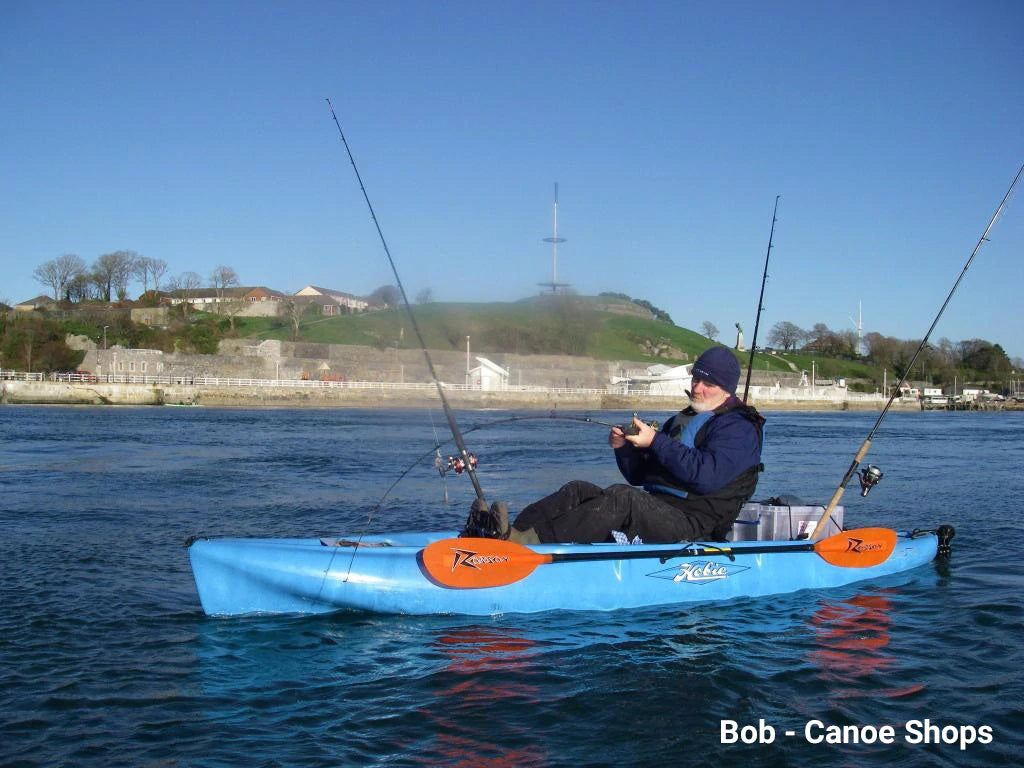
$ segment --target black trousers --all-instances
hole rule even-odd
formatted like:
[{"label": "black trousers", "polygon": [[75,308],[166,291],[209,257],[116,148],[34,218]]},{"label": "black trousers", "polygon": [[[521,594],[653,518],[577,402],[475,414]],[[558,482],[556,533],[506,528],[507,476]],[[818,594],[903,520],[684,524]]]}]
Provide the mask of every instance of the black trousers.
[{"label": "black trousers", "polygon": [[708,539],[721,522],[710,506],[697,498],[690,500],[651,494],[639,488],[623,484],[603,488],[584,481],[572,481],[554,493],[525,507],[515,520],[514,527],[521,531],[533,528],[542,543],[576,542],[581,544],[612,541],[611,530],[623,531],[630,539],[638,535],[646,543],[672,543],[682,541]]}]

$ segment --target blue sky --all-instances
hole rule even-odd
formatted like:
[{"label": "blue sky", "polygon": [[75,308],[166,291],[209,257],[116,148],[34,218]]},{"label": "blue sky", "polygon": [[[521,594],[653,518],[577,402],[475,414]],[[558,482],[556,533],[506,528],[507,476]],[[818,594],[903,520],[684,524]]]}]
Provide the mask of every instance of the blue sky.
[{"label": "blue sky", "polygon": [[[711,320],[730,341],[737,321],[750,341],[775,195],[781,197],[761,332],[781,320],[848,330],[862,301],[865,330],[911,339],[923,336],[1024,157],[1024,2],[778,2],[774,3],[546,2],[39,3],[7,0],[0,8],[0,298],[18,301],[46,291],[30,277],[34,266],[66,252],[91,262],[101,253],[125,248],[168,261],[169,275],[233,265],[243,282],[293,291],[310,282],[362,294],[391,281],[390,271],[324,100],[334,102],[408,293],[430,288],[438,301],[511,301],[531,295],[550,274],[551,188],[559,182],[559,275],[583,295],[612,290],[647,299],[689,328]],[[932,340],[982,338],[1001,343],[1011,356],[1024,356],[1019,294],[1024,280],[1024,192],[1018,192],[945,313]]]}]

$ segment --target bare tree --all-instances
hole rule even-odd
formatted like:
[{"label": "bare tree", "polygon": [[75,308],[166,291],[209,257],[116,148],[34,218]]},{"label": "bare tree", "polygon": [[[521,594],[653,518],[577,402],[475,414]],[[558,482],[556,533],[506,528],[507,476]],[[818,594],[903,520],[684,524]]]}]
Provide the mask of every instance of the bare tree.
[{"label": "bare tree", "polygon": [[121,250],[99,256],[92,267],[94,283],[101,289],[101,298],[109,302],[115,293],[120,301],[124,300],[127,294],[127,284],[139,255],[133,251]]},{"label": "bare tree", "polygon": [[154,292],[158,292],[160,281],[167,268],[166,262],[162,260],[143,256],[139,256],[135,261],[132,271],[133,276],[142,283],[143,289],[143,295],[149,294],[150,281],[152,280]]},{"label": "bare tree", "polygon": [[85,272],[86,266],[83,260],[75,254],[65,254],[52,260],[45,262],[37,267],[33,272],[33,278],[38,282],[51,288],[53,292],[53,298],[58,301],[67,298],[67,287],[75,277]]},{"label": "bare tree", "polygon": [[148,260],[149,266],[150,275],[153,279],[153,290],[159,293],[161,281],[167,270],[167,262],[161,259],[152,258]]},{"label": "bare tree", "polygon": [[716,339],[719,333],[719,329],[710,321],[704,321],[701,326],[704,334],[709,339],[713,341]]},{"label": "bare tree", "polygon": [[290,296],[280,302],[279,312],[282,316],[287,318],[291,325],[292,329],[292,341],[297,341],[301,325],[304,318],[311,314],[314,307],[313,302],[306,300],[302,297]]},{"label": "bare tree", "polygon": [[239,279],[235,270],[231,267],[223,265],[219,265],[213,271],[210,278],[212,287],[215,289],[218,299],[222,301],[228,288],[239,286]]},{"label": "bare tree", "polygon": [[769,333],[768,342],[772,347],[781,347],[785,351],[795,349],[806,336],[806,332],[791,322],[787,321],[780,321],[774,325]]},{"label": "bare tree", "polygon": [[235,270],[231,267],[223,265],[218,265],[211,274],[211,282],[217,296],[217,313],[228,316],[231,331],[234,331],[235,317],[244,309],[245,303],[243,296],[231,295],[231,289],[239,286],[239,279]]},{"label": "bare tree", "polygon": [[77,274],[70,280],[65,289],[68,300],[77,303],[96,297],[95,285],[92,279],[92,275],[88,271],[84,271]]},{"label": "bare tree", "polygon": [[118,301],[126,301],[128,290],[128,285],[134,269],[135,262],[140,258],[140,254],[134,251],[127,250],[115,251],[118,262],[118,266],[115,272],[113,285]]},{"label": "bare tree", "polygon": [[143,289],[143,294],[148,292],[149,279],[150,273],[149,264],[150,260],[149,257],[141,256],[133,263],[132,274],[138,281],[142,283]]},{"label": "bare tree", "polygon": [[177,293],[182,300],[181,305],[182,306],[183,318],[187,319],[190,300],[195,292],[201,284],[201,279],[199,275],[192,271],[187,271],[169,281],[169,287],[171,291]]},{"label": "bare tree", "polygon": [[245,308],[247,303],[243,295],[236,295],[225,299],[218,303],[218,312],[228,317],[230,330],[235,331],[235,319]]}]

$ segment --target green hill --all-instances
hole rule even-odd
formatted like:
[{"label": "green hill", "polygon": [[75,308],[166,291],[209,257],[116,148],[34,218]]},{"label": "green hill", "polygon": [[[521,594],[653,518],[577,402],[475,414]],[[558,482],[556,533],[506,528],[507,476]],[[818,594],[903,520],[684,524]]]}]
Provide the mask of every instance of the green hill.
[{"label": "green hill", "polygon": [[[691,361],[715,342],[700,334],[653,318],[647,310],[623,300],[608,297],[548,296],[507,303],[427,303],[413,308],[428,349],[462,350],[469,335],[473,351],[481,354],[494,353],[573,355],[601,359],[673,364]],[[295,341],[365,345],[380,348],[418,348],[418,343],[405,311],[400,308],[353,315],[303,318]],[[258,339],[293,340],[293,326],[283,318],[240,318],[235,321],[238,334]],[[758,370],[792,371],[786,363],[772,355],[758,355],[755,365]]]}]

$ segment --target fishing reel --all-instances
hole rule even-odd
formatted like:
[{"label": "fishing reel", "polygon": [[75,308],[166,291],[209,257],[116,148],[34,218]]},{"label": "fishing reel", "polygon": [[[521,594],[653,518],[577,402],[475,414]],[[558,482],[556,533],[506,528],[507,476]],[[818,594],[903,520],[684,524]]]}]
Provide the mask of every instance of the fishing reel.
[{"label": "fishing reel", "polygon": [[866,497],[872,488],[879,483],[883,476],[883,472],[876,465],[869,465],[859,472],[859,476],[861,487],[861,496]]},{"label": "fishing reel", "polygon": [[[639,429],[631,420],[628,424],[622,425],[617,425],[624,435],[633,436],[639,434]],[[654,430],[658,430],[661,426],[657,420],[646,421],[642,419],[640,420],[642,421]],[[633,416],[635,418],[639,418],[638,414],[634,411]]]},{"label": "fishing reel", "polygon": [[[458,475],[467,470],[467,461],[460,457],[453,457],[449,456],[445,467],[445,471],[452,471]],[[472,469],[476,469],[478,462],[477,457],[471,453],[467,453],[468,463],[468,468]]]}]

